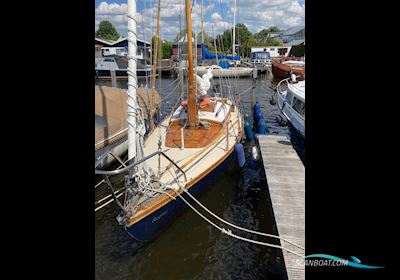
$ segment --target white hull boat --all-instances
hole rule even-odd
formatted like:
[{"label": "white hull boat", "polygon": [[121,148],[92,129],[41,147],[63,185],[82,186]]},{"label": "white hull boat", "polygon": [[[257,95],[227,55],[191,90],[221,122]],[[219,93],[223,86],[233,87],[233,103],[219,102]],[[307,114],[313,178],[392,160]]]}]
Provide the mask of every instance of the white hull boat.
[{"label": "white hull boat", "polygon": [[279,82],[277,89],[277,103],[279,108],[282,113],[298,132],[305,138],[305,80],[296,82],[290,82],[289,77]]},{"label": "white hull boat", "polygon": [[211,68],[213,77],[215,78],[236,77],[247,77],[252,76],[253,70],[253,68],[247,67],[231,67],[226,69],[221,67],[217,65],[214,65],[210,66],[198,66],[194,69],[197,73],[197,75],[202,76],[202,75],[207,73],[207,69]]}]

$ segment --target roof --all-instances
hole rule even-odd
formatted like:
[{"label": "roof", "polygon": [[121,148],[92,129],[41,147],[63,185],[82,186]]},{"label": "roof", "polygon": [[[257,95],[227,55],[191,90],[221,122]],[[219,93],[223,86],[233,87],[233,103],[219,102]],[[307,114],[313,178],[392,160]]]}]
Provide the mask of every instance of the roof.
[{"label": "roof", "polygon": [[[102,43],[107,44],[111,46],[119,43],[128,39],[127,37],[123,38],[124,37],[120,37],[117,41],[110,41],[102,39],[95,37],[95,41],[96,40]],[[138,41],[148,44],[149,45],[151,44],[148,42],[137,38],[137,42]]]},{"label": "roof", "polygon": [[305,44],[305,40],[304,39],[300,39],[298,40],[293,40],[289,42],[284,45],[286,47],[293,46],[302,45],[300,44]]},{"label": "roof", "polygon": [[111,41],[106,40],[98,38],[95,37],[95,41],[97,41],[104,44],[111,45],[114,43]]},{"label": "roof", "polygon": [[284,31],[282,35],[286,36],[295,34],[296,33],[305,29],[305,27],[303,26],[296,26],[298,27],[293,27],[288,29],[285,31]]}]

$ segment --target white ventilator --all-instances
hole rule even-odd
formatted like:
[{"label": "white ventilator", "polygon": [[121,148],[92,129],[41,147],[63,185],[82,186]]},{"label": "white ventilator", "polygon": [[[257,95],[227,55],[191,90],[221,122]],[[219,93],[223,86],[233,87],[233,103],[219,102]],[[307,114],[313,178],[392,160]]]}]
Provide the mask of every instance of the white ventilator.
[{"label": "white ventilator", "polygon": [[207,93],[211,86],[210,80],[213,78],[212,71],[210,68],[208,68],[206,73],[201,76],[203,77],[201,77],[197,75],[196,76],[197,92],[201,95],[207,95]]}]

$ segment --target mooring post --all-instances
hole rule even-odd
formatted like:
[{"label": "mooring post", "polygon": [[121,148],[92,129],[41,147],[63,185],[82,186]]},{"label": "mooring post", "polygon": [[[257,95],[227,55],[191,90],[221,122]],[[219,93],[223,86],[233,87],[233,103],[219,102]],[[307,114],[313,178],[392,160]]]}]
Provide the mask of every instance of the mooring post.
[{"label": "mooring post", "polygon": [[254,116],[254,108],[256,101],[256,95],[255,91],[257,75],[257,68],[254,68],[253,71],[253,77],[252,92],[251,111],[251,115],[253,119],[253,121],[255,121]]},{"label": "mooring post", "polygon": [[111,81],[112,83],[112,87],[117,87],[116,74],[115,70],[110,70]]}]

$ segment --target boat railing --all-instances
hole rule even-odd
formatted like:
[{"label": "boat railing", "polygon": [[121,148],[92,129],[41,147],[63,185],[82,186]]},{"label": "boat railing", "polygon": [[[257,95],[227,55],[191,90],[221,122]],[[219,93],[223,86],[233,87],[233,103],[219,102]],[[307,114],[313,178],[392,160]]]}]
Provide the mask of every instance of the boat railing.
[{"label": "boat railing", "polygon": [[[112,170],[106,170],[96,169],[95,167],[95,174],[100,175],[108,175],[106,176],[112,175],[116,175],[128,172],[133,168],[138,165],[145,162],[146,161],[155,156],[159,155],[164,157],[182,173],[185,179],[186,182],[187,180],[186,173],[169,157],[163,152],[161,151],[157,151],[143,158],[128,165],[120,169]],[[109,153],[104,154],[108,156]]]},{"label": "boat railing", "polygon": [[282,80],[278,83],[275,94],[277,99],[277,104],[280,110],[282,110],[285,102],[286,97],[285,97],[282,95],[283,89],[282,90],[283,84],[284,83],[286,83],[286,88],[287,88],[289,81],[290,78],[287,78]]},{"label": "boat railing", "polygon": [[278,83],[277,88],[277,92],[280,96],[282,91],[282,89],[281,91],[282,83],[285,82],[286,82],[286,86],[288,85],[289,81],[290,78],[287,78],[282,80]]}]

